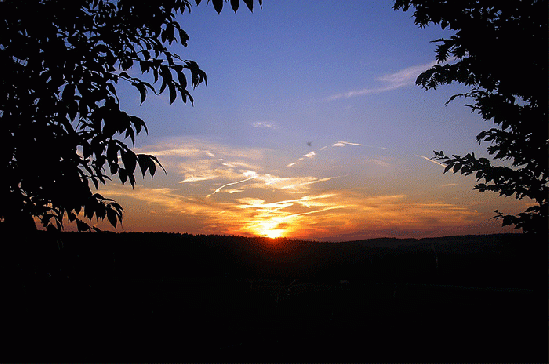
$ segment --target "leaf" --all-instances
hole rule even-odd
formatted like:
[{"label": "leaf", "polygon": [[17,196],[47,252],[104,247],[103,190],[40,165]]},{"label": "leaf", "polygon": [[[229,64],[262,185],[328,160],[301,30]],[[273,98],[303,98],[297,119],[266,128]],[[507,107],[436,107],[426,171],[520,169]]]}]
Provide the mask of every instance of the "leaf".
[{"label": "leaf", "polygon": [[156,172],[156,166],[155,162],[151,157],[149,165],[149,172],[151,175],[151,177],[152,175],[153,177]]},{"label": "leaf", "polygon": [[127,180],[127,173],[124,168],[119,168],[118,173],[119,178],[122,183],[124,184]]},{"label": "leaf", "polygon": [[174,27],[173,23],[169,23],[166,27],[167,36],[166,38],[169,42],[169,44],[176,40],[174,33]]},{"label": "leaf", "polygon": [[170,104],[173,104],[177,97],[177,93],[175,85],[172,83],[169,84],[170,96]]},{"label": "leaf", "polygon": [[69,222],[73,222],[76,218],[76,216],[73,212],[69,212],[68,211],[67,216],[69,220]]},{"label": "leaf", "polygon": [[136,156],[138,157],[137,158],[138,164],[141,170],[143,177],[145,177],[146,172],[149,166],[149,165],[148,161],[150,157],[146,155],[140,154]]},{"label": "leaf", "polygon": [[247,6],[249,10],[253,12],[253,1],[255,0],[243,0],[243,1]]},{"label": "leaf", "polygon": [[220,13],[223,7],[223,0],[212,0],[213,5],[215,10],[219,13]]},{"label": "leaf", "polygon": [[144,84],[142,83],[134,83],[134,86],[139,90],[141,97],[141,103],[143,103],[145,101],[146,97],[146,88]]},{"label": "leaf", "polygon": [[106,211],[107,217],[108,220],[111,225],[116,228],[117,224],[117,213],[109,207]]},{"label": "leaf", "polygon": [[239,6],[239,0],[231,0],[231,2],[232,10],[236,12],[238,10]]},{"label": "leaf", "polygon": [[177,73],[178,81],[182,89],[186,89],[187,85],[187,81],[185,75],[182,71],[177,71]]},{"label": "leaf", "polygon": [[160,68],[160,75],[162,78],[162,85],[159,91],[159,94],[163,93],[166,88],[172,81],[172,77],[171,72],[168,66],[166,65],[161,65]]},{"label": "leaf", "polygon": [[68,114],[71,120],[74,120],[76,117],[78,110],[78,102],[75,100],[74,100],[68,104]]},{"label": "leaf", "polygon": [[128,174],[128,177],[132,175],[135,169],[137,161],[137,157],[134,152],[133,153],[131,150],[121,151],[121,156],[124,167]]},{"label": "leaf", "polygon": [[133,128],[134,128],[137,134],[139,134],[143,128],[148,135],[148,130],[144,121],[140,118],[136,116],[130,116],[129,118],[131,123],[133,124]]},{"label": "leaf", "polygon": [[81,219],[76,219],[76,223],[78,231],[80,232],[84,231],[88,231],[90,230],[90,226],[86,223],[80,220]]},{"label": "leaf", "polygon": [[141,72],[142,73],[148,72],[151,66],[151,62],[145,60],[141,60],[139,61]]},{"label": "leaf", "polygon": [[133,144],[135,144],[135,136],[134,129],[132,127],[128,127],[126,130],[126,133],[125,138],[130,138]]},{"label": "leaf", "polygon": [[107,161],[112,164],[116,163],[117,165],[118,161],[118,156],[119,146],[113,141],[112,141],[108,143],[106,157],[107,157]]},{"label": "leaf", "polygon": [[106,210],[105,206],[101,203],[97,203],[96,205],[95,214],[98,219],[103,219],[105,218]]},{"label": "leaf", "polygon": [[74,84],[71,83],[66,85],[62,93],[62,99],[64,103],[68,105],[69,104],[74,100],[75,92],[76,88],[75,84]]},{"label": "leaf", "polygon": [[178,28],[179,36],[180,36],[180,40],[183,46],[187,47],[187,43],[189,39],[189,38],[188,34],[183,30],[184,29]]}]

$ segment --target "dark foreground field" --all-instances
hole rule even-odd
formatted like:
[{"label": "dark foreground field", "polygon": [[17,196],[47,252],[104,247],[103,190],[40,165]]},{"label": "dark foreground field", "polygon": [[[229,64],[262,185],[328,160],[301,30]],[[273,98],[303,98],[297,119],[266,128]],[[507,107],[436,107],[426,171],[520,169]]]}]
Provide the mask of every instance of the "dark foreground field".
[{"label": "dark foreground field", "polygon": [[536,243],[521,235],[468,236],[418,240],[382,239],[334,244],[313,242],[170,234],[63,233],[57,237],[39,232],[29,235],[5,238],[1,247],[1,326],[3,334],[0,361],[300,361],[430,361],[547,362],[547,240]]}]

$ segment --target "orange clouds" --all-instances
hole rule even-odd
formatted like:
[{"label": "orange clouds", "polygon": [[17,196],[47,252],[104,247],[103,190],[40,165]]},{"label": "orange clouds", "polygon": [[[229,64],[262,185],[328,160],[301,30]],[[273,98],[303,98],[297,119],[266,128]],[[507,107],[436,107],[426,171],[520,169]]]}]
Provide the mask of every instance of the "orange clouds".
[{"label": "orange clouds", "polygon": [[461,226],[473,222],[480,214],[468,208],[446,203],[425,203],[411,202],[405,195],[377,196],[360,197],[343,191],[313,195],[304,195],[295,199],[274,200],[268,201],[264,199],[251,197],[238,198],[230,201],[215,201],[211,199],[200,199],[182,196],[174,190],[164,188],[155,189],[138,186],[133,190],[123,187],[110,188],[102,193],[110,197],[128,197],[135,201],[127,203],[134,205],[144,205],[141,210],[162,211],[164,230],[185,232],[190,224],[199,231],[190,231],[197,233],[206,228],[215,229],[214,233],[227,234],[262,235],[272,237],[320,238],[346,234],[352,231],[368,229],[376,230],[393,229],[430,229],[438,227]]},{"label": "orange clouds", "polygon": [[[409,231],[425,235],[456,231],[467,231],[467,227],[490,218],[485,211],[478,211],[478,200],[470,201],[462,194],[460,199],[433,192],[440,179],[431,182],[427,179],[414,188],[401,189],[387,185],[388,180],[366,177],[361,169],[351,176],[315,176],[306,173],[321,173],[320,164],[324,155],[332,150],[324,148],[310,163],[317,163],[316,168],[286,168],[288,159],[280,158],[276,169],[265,163],[265,155],[276,152],[267,150],[241,149],[201,142],[183,142],[184,148],[173,144],[150,147],[147,152],[158,155],[164,165],[168,165],[168,172],[174,174],[134,188],[113,184],[101,188],[102,195],[119,200],[125,208],[124,229],[136,231],[169,231],[199,234],[227,234],[314,239],[324,239],[342,236],[358,237],[376,233],[385,235]],[[404,184],[411,184],[408,175],[391,173],[391,182],[402,180]],[[359,143],[339,142],[332,143],[332,147],[353,146]],[[379,160],[384,156],[368,156],[364,161]],[[389,165],[381,163],[375,167],[389,170]],[[357,148],[335,148],[348,150],[352,154]],[[490,227],[497,227],[498,223],[494,222]],[[471,188],[447,184],[460,188]],[[437,167],[435,173],[441,174]]]}]

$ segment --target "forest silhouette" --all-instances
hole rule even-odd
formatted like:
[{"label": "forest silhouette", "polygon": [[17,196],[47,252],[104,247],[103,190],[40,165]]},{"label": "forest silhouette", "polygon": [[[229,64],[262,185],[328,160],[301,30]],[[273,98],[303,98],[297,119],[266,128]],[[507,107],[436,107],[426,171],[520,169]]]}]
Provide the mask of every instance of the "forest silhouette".
[{"label": "forest silhouette", "polygon": [[4,329],[10,332],[1,360],[34,361],[172,360],[191,361],[235,360],[334,361],[401,361],[405,360],[454,361],[545,361],[545,309],[539,260],[543,260],[523,234],[510,234],[417,239],[390,238],[334,243],[280,239],[162,233],[61,233],[56,235],[39,231],[11,238],[1,247],[4,306]]}]

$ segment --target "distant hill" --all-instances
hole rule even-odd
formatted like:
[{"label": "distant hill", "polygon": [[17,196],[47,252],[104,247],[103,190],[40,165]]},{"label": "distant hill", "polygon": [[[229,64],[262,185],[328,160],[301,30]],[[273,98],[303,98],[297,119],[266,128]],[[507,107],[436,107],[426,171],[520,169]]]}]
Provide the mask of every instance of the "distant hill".
[{"label": "distant hill", "polygon": [[107,275],[127,275],[144,277],[191,276],[201,277],[206,276],[277,277],[311,279],[353,279],[385,282],[389,281],[447,283],[468,285],[525,286],[531,285],[533,244],[528,242],[523,234],[506,234],[415,239],[384,238],[336,243],[254,237],[179,234],[169,233],[73,233],[69,232],[54,236],[44,232],[36,232],[23,238],[19,238],[12,242],[3,244],[4,256],[20,256],[23,260],[21,267],[26,265],[33,270],[52,270],[51,266],[63,260],[78,268],[79,274],[87,274],[87,270]]},{"label": "distant hill", "polygon": [[5,238],[0,245],[0,287],[2,294],[3,330],[8,332],[0,356],[1,361],[41,362],[134,361],[254,361],[348,361],[421,362],[474,361],[547,362],[547,275],[547,242],[533,242],[518,234],[449,237],[426,239],[377,239],[336,243],[276,239],[160,233],[61,233],[34,232]]}]

